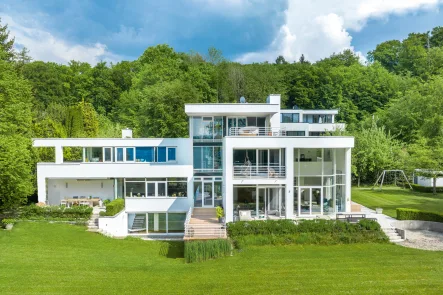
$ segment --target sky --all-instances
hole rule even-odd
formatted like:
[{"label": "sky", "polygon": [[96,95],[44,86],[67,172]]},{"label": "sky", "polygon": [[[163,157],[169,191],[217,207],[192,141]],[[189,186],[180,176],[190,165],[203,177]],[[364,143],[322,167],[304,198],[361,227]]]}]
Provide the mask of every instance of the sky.
[{"label": "sky", "polygon": [[147,47],[167,43],[177,51],[185,52],[194,51],[205,55],[209,47],[214,47],[222,51],[225,58],[243,63],[273,61],[281,54],[289,61],[298,60],[301,54],[313,62],[347,49],[355,51],[364,61],[368,51],[373,50],[378,43],[388,40],[406,38],[409,32],[426,32],[436,26],[443,26],[443,0],[253,0],[94,0],[0,0],[0,16],[2,25],[7,24],[18,49],[26,46],[34,60],[52,61],[65,64],[72,60],[84,61],[94,64],[100,61],[115,62],[123,60],[133,60],[139,57]]}]

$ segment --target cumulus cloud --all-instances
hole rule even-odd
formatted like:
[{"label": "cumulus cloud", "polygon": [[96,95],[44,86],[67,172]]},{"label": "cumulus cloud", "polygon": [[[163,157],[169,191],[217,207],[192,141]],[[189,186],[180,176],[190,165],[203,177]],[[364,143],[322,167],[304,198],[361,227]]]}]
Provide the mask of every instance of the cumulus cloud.
[{"label": "cumulus cloud", "polygon": [[[280,29],[273,41],[266,50],[242,54],[237,60],[243,63],[266,61],[273,61],[278,55],[282,55],[288,60],[293,61],[298,59],[303,54],[309,61],[316,61],[332,54],[348,49],[354,50],[351,44],[352,38],[350,31],[359,31],[365,26],[367,21],[372,18],[384,18],[394,14],[403,14],[426,9],[436,9],[443,0],[351,0],[347,1],[339,0],[324,0],[314,1],[288,0],[288,7],[285,13],[285,23]],[[356,52],[363,59],[363,53]]]},{"label": "cumulus cloud", "polygon": [[15,37],[15,45],[18,47],[27,47],[30,51],[32,58],[36,60],[51,61],[65,64],[72,60],[87,62],[91,64],[95,64],[100,61],[116,62],[122,59],[121,57],[109,51],[105,45],[101,43],[97,43],[88,45],[72,44],[66,41],[56,37],[50,33],[42,29],[36,28],[35,25],[31,26],[19,24],[14,19],[7,15],[0,15],[2,22],[8,24],[8,27],[11,32],[10,35]]}]

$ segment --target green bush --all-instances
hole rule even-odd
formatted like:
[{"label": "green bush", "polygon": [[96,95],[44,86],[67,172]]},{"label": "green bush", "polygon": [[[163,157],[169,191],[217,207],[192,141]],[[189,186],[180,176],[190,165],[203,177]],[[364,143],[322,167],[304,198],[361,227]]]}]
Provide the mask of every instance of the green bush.
[{"label": "green bush", "polygon": [[302,233],[334,233],[338,232],[353,233],[363,230],[368,230],[381,231],[380,225],[376,221],[368,220],[362,220],[358,223],[350,223],[332,220],[303,220],[296,224],[293,220],[285,219],[280,220],[250,221],[241,221],[227,224],[227,229],[228,235],[232,238],[248,235],[280,235]]},{"label": "green bush", "polygon": [[16,220],[14,219],[6,219],[6,218],[2,220],[2,223],[3,225],[12,224],[16,223]]},{"label": "green bush", "polygon": [[74,206],[69,208],[64,206],[49,206],[41,207],[34,205],[29,205],[21,208],[19,215],[21,219],[37,220],[44,219],[53,219],[57,218],[69,220],[82,219],[89,219],[92,213],[93,208],[86,206]]},{"label": "green bush", "polygon": [[301,244],[328,245],[359,243],[385,243],[389,242],[388,237],[381,231],[377,231],[363,230],[363,231],[352,233],[339,232],[333,233],[301,233],[277,235],[248,235],[239,237],[234,240],[234,244],[236,248],[241,249],[245,248],[247,246],[280,245]]},{"label": "green bush", "polygon": [[[427,187],[415,184],[411,184],[412,187],[414,191],[429,193],[433,193],[433,187]],[[436,191],[441,193],[442,191],[443,193],[443,187],[436,187]]]},{"label": "green bush", "polygon": [[106,211],[104,212],[100,212],[100,216],[113,216],[117,214],[122,211],[125,207],[125,200],[123,199],[115,199],[107,204],[106,207]]},{"label": "green bush", "polygon": [[184,249],[184,255],[186,263],[200,262],[208,260],[231,255],[232,247],[230,240],[226,239],[216,239],[214,240],[207,240],[189,241],[185,242]]},{"label": "green bush", "polygon": [[397,208],[396,213],[397,211],[397,219],[400,220],[419,220],[426,221],[443,222],[443,214],[436,213],[432,212],[428,212],[415,209],[403,208]]},{"label": "green bush", "polygon": [[381,229],[380,225],[376,221],[370,220],[362,220],[357,223],[350,223],[332,220],[304,220],[296,223],[292,220],[267,220],[265,221],[245,221],[233,223],[228,223],[227,228],[229,237],[233,239],[234,244],[237,248],[241,248],[247,245],[275,245],[298,244],[317,244],[326,245],[356,243],[369,243],[374,242],[381,243],[390,241]]}]

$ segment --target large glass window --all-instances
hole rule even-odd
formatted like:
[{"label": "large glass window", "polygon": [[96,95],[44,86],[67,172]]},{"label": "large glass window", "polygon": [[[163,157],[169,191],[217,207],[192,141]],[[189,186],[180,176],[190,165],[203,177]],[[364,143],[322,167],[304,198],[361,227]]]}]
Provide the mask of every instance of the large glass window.
[{"label": "large glass window", "polygon": [[168,184],[167,182],[168,187],[167,188],[169,197],[186,197],[187,195],[187,183],[186,179],[182,180],[178,179],[176,180],[172,180],[168,179]]},{"label": "large glass window", "polygon": [[222,182],[220,181],[215,181],[214,184],[214,206],[223,206],[222,188]]},{"label": "large glass window", "polygon": [[202,207],[203,203],[203,188],[202,183],[201,181],[198,181],[194,182],[194,207]]},{"label": "large glass window", "polygon": [[305,131],[286,131],[286,135],[289,136],[305,136]]},{"label": "large glass window", "polygon": [[145,197],[145,182],[126,182],[126,197]]},{"label": "large glass window", "polygon": [[156,148],[158,149],[158,160],[156,161],[161,162],[166,162],[166,156],[167,158],[166,151],[166,147],[160,147]]},{"label": "large glass window", "polygon": [[186,219],[186,213],[168,213],[168,233],[179,233],[184,232],[185,228],[184,227],[184,223]]},{"label": "large glass window", "polygon": [[194,162],[194,169],[199,170],[197,169],[201,169],[204,171],[213,171],[214,169],[218,170],[222,170],[222,147],[207,146],[197,147],[199,146],[193,148]]},{"label": "large glass window", "polygon": [[103,162],[103,148],[101,147],[88,147],[86,148],[85,149],[85,161],[88,162]]},{"label": "large glass window", "polygon": [[168,148],[168,161],[176,161],[176,149],[175,147],[171,148],[172,147]]},{"label": "large glass window", "polygon": [[134,234],[141,234],[146,233],[147,229],[146,224],[146,215],[145,213],[141,214],[137,214],[129,213],[128,216],[128,232]]},{"label": "large glass window", "polygon": [[112,162],[112,148],[110,147],[105,147],[103,148],[104,152],[104,161],[107,162]]},{"label": "large glass window", "polygon": [[167,224],[166,213],[148,213],[148,233],[166,233],[167,231]]},{"label": "large glass window", "polygon": [[124,148],[116,148],[116,161],[119,162],[123,162],[124,158]]},{"label": "large glass window", "polygon": [[299,113],[282,113],[281,116],[281,123],[299,123]]},{"label": "large glass window", "polygon": [[136,147],[136,161],[139,162],[155,162],[155,154],[154,147]]},{"label": "large glass window", "polygon": [[126,161],[134,161],[134,148],[126,148]]}]

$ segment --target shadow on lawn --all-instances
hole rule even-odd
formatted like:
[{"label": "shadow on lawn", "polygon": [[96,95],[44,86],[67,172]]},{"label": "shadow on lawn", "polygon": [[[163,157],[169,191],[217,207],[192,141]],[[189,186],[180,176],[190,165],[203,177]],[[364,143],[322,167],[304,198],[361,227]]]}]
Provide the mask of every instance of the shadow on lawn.
[{"label": "shadow on lawn", "polygon": [[178,258],[184,258],[184,242],[178,241],[164,241],[161,246],[160,249],[159,254],[167,258],[177,259]]}]

